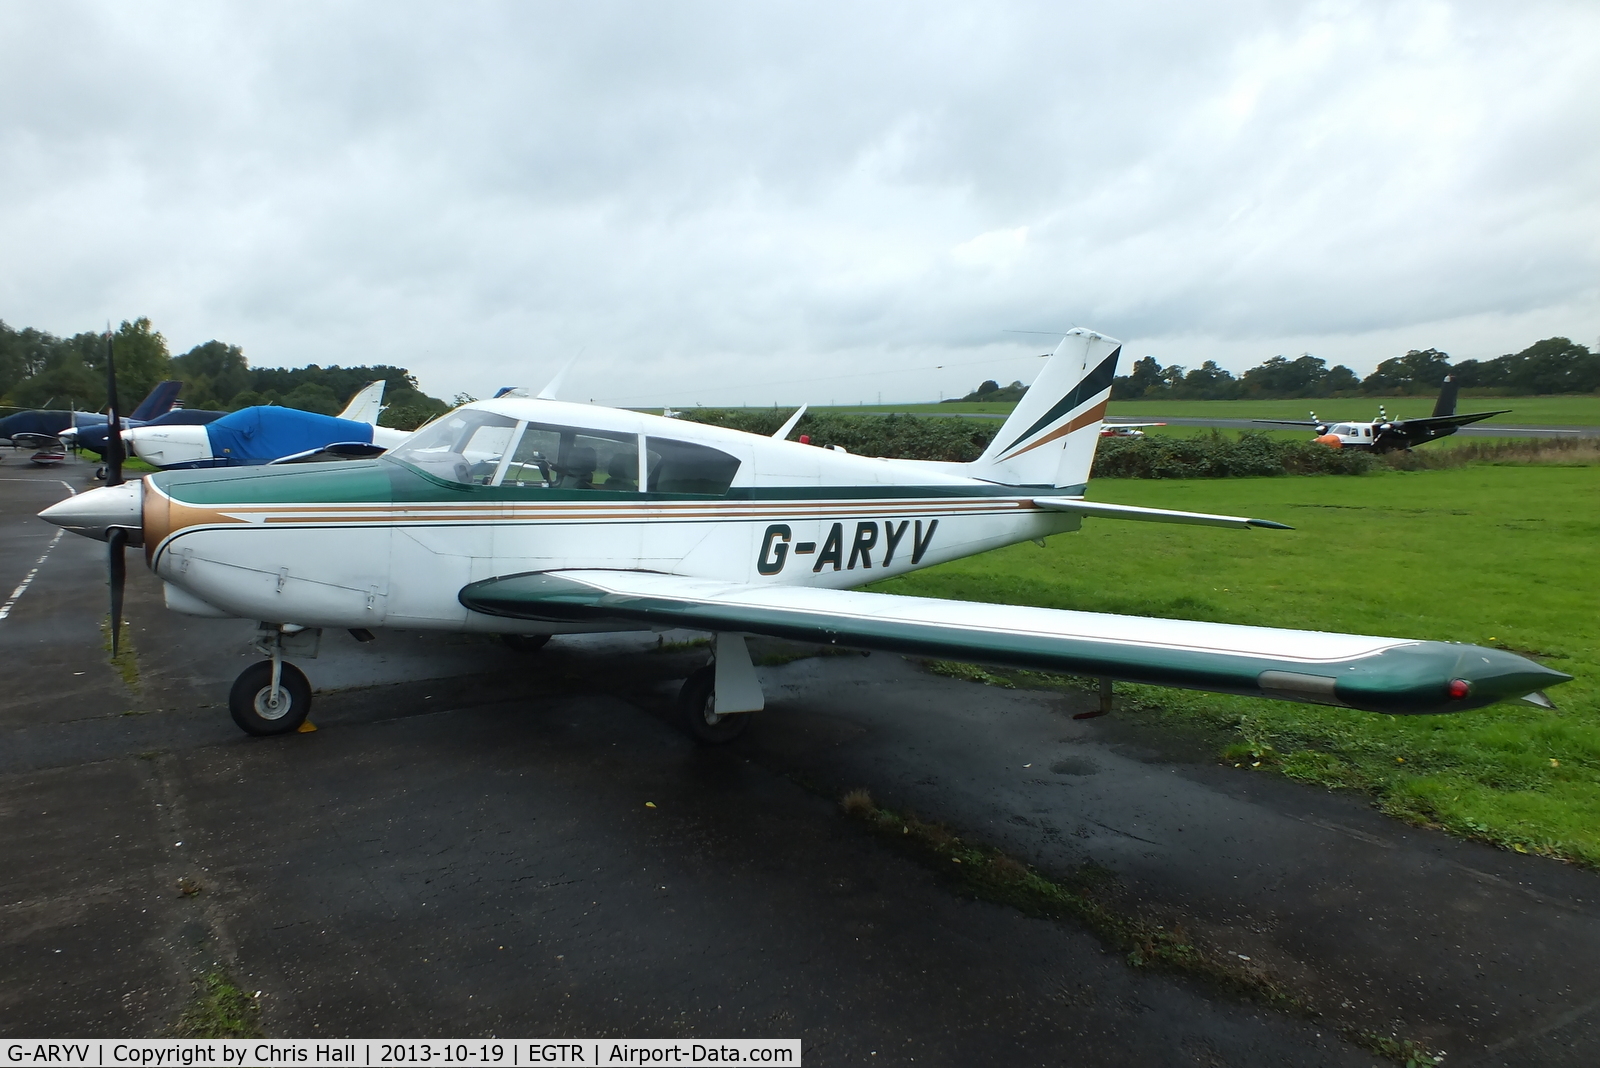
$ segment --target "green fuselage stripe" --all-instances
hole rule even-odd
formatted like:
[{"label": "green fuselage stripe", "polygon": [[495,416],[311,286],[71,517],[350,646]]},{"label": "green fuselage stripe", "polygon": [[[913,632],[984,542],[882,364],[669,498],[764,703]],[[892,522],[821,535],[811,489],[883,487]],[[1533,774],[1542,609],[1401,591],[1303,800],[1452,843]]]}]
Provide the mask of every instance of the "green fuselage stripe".
[{"label": "green fuselage stripe", "polygon": [[955,499],[1014,498],[1036,492],[1060,496],[1082,495],[1084,487],[1019,487],[975,482],[970,484],[747,487],[736,487],[724,495],[713,495],[472,485],[438,479],[395,460],[377,459],[272,467],[233,468],[163,472],[149,477],[166,493],[179,502],[199,506],[213,505],[521,502],[642,503],[681,501],[730,504],[908,499]]}]

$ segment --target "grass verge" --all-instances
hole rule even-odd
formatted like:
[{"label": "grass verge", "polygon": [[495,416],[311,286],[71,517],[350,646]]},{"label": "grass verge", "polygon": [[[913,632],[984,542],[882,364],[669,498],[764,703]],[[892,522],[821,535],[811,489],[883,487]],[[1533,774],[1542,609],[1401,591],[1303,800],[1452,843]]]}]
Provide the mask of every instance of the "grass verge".
[{"label": "grass verge", "polygon": [[[1098,898],[1094,891],[1112,878],[1109,872],[1089,865],[1064,877],[1049,877],[990,846],[965,840],[942,825],[878,805],[864,787],[846,792],[839,801],[843,813],[859,821],[884,842],[918,860],[966,896],[1007,906],[1033,917],[1056,920],[1076,920],[1123,953],[1132,967],[1155,969],[1200,980],[1212,986],[1293,1014],[1326,1019],[1321,1011],[1264,969],[1196,942],[1181,925],[1165,926],[1112,908]],[[1364,1030],[1330,1020],[1351,1042],[1412,1068],[1430,1068],[1439,1062],[1435,1056],[1411,1040]]]},{"label": "grass verge", "polygon": [[967,896],[1010,906],[1027,915],[1051,919],[1076,919],[1123,952],[1134,967],[1155,967],[1203,979],[1234,992],[1280,1008],[1306,1012],[1307,1006],[1268,974],[1233,963],[1196,945],[1181,926],[1167,927],[1119,913],[1096,899],[1092,890],[1112,877],[1105,870],[1087,867],[1064,878],[1049,878],[992,847],[967,842],[942,826],[877,805],[865,788],[845,793],[840,804],[845,813],[861,821],[879,837],[927,863]]},{"label": "grass verge", "polygon": [[1551,692],[1557,711],[1507,704],[1450,716],[1388,717],[1359,711],[1119,684],[1119,714],[1157,727],[1192,726],[1218,732],[1231,762],[1332,788],[1363,790],[1392,815],[1503,846],[1600,867],[1600,622],[1594,609],[1600,589],[1594,546],[1600,543],[1600,467],[1499,467],[1478,465],[1439,471],[1383,472],[1358,478],[1096,481],[1090,494],[1095,500],[1280,519],[1297,530],[1238,532],[1090,519],[1076,535],[1055,537],[1044,551],[1026,543],[889,580],[873,587],[888,592],[1127,614],[1468,642],[1512,649],[1577,677]]},{"label": "grass verge", "polygon": [[176,1037],[204,1039],[255,1038],[263,1036],[259,1021],[259,1001],[238,988],[224,972],[207,973],[199,982],[195,998],[183,1014],[176,1029]]},{"label": "grass verge", "polygon": [[126,619],[122,620],[117,654],[112,656],[111,625],[109,614],[101,619],[101,628],[103,649],[111,666],[116,670],[125,685],[131,690],[137,692],[140,685],[140,672],[136,652],[131,635],[131,630]]}]

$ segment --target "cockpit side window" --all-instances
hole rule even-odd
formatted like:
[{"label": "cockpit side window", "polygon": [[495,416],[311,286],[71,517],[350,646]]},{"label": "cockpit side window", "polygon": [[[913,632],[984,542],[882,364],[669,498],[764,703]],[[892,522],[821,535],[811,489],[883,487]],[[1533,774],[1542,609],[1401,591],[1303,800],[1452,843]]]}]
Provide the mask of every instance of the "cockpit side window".
[{"label": "cockpit side window", "polygon": [[508,486],[637,492],[638,435],[529,423],[525,428],[499,483]]},{"label": "cockpit side window", "polygon": [[713,448],[695,443],[651,437],[645,439],[648,458],[648,488],[651,492],[720,495],[726,494],[740,466],[738,458]]},{"label": "cockpit side window", "polygon": [[468,485],[487,485],[492,483],[519,425],[517,421],[501,415],[469,409],[450,412],[418,431],[404,444],[393,451],[392,455],[436,477]]}]

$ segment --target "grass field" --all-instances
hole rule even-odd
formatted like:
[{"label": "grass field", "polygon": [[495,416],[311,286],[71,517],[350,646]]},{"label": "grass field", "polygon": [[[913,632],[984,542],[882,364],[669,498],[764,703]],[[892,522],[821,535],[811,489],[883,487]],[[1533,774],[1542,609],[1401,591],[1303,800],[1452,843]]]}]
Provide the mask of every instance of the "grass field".
[{"label": "grass field", "polygon": [[1053,538],[1045,550],[1027,543],[880,583],[881,591],[1076,609],[1468,642],[1511,648],[1577,677],[1551,692],[1559,711],[1505,704],[1464,714],[1432,717],[1393,717],[1322,707],[1119,684],[1129,715],[1161,726],[1196,725],[1218,731],[1219,757],[1332,787],[1365,790],[1394,815],[1503,845],[1600,866],[1600,566],[1600,466],[1476,466],[1425,472],[1382,472],[1365,476],[1185,481],[1096,480],[1089,496],[1110,502],[1257,516],[1291,523],[1295,531],[1240,531],[1089,520],[1082,531]]},{"label": "grass field", "polygon": [[[1108,408],[1109,416],[1127,419],[1170,417],[1201,418],[1260,418],[1307,419],[1309,409],[1331,419],[1370,419],[1376,416],[1378,404],[1383,404],[1390,415],[1401,418],[1424,416],[1432,413],[1434,398],[1430,397],[1215,401],[1113,401]],[[1511,413],[1486,422],[1513,425],[1600,425],[1600,395],[1572,395],[1568,396],[1463,398],[1457,408],[1463,412],[1512,409]],[[1005,414],[1014,406],[1010,403],[914,404],[827,408],[816,410],[849,413],[909,412],[926,415]]]}]

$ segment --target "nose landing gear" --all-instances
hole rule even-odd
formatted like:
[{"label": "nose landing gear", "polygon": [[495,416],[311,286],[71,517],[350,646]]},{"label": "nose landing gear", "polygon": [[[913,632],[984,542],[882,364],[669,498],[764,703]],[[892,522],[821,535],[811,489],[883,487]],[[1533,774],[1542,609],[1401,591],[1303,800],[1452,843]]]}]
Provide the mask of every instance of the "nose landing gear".
[{"label": "nose landing gear", "polygon": [[261,624],[252,646],[270,658],[246,668],[237,678],[230,691],[229,710],[234,722],[247,733],[258,736],[268,736],[298,731],[306,721],[312,698],[311,687],[303,672],[282,658],[286,651],[304,652],[315,659],[320,642],[320,631],[291,625]]},{"label": "nose landing gear", "polygon": [[[296,731],[306,721],[311,701],[311,688],[305,675],[296,666],[280,661],[254,663],[239,675],[230,691],[229,706],[233,720],[245,732],[259,737]],[[275,667],[279,677],[274,681]]]}]

